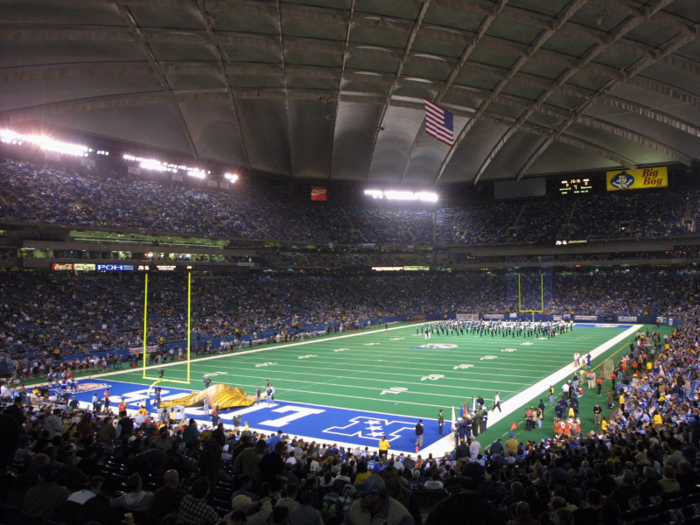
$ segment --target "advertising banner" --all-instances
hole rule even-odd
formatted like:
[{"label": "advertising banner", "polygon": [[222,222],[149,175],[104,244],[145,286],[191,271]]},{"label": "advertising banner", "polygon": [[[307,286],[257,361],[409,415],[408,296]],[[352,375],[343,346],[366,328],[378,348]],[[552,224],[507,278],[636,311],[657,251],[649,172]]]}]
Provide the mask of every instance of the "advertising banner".
[{"label": "advertising banner", "polygon": [[327,187],[313,186],[311,189],[311,194],[310,196],[312,201],[327,201]]},{"label": "advertising banner", "polygon": [[457,313],[456,315],[456,319],[462,321],[478,321],[479,317],[478,314]]},{"label": "advertising banner", "polygon": [[63,263],[54,263],[52,265],[51,264],[52,270],[61,271],[73,271],[73,264],[71,263],[61,264]]},{"label": "advertising banner", "polygon": [[485,319],[504,319],[504,315],[502,314],[484,314],[483,317]]},{"label": "advertising banner", "polygon": [[598,320],[598,316],[594,315],[575,315],[574,317],[576,321],[596,321]]},{"label": "advertising banner", "polygon": [[135,271],[135,265],[111,264],[97,264],[97,271]]},{"label": "advertising banner", "polygon": [[628,170],[610,171],[606,173],[607,189],[609,191],[644,189],[664,187],[668,187],[668,171],[667,167],[655,167],[635,170]]},{"label": "advertising banner", "polygon": [[636,323],[639,317],[635,316],[618,316],[618,318],[617,318],[619,322],[629,322]]},{"label": "advertising banner", "polygon": [[95,271],[96,267],[97,266],[93,263],[75,263],[72,268],[76,271]]}]

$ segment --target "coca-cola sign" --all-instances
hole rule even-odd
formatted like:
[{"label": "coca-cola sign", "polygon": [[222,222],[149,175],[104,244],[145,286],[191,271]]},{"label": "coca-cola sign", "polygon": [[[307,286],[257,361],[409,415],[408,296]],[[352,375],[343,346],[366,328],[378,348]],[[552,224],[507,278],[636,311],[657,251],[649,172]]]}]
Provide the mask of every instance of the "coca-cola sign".
[{"label": "coca-cola sign", "polygon": [[65,271],[71,271],[74,269],[74,265],[71,263],[64,263],[66,264],[58,263],[53,263],[52,266],[52,270]]}]

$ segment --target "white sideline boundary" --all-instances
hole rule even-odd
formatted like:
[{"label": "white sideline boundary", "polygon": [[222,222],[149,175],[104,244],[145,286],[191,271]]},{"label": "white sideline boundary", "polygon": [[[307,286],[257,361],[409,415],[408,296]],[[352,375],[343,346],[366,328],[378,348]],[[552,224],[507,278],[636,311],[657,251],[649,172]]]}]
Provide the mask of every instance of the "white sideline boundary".
[{"label": "white sideline boundary", "polygon": [[[557,387],[559,383],[572,375],[574,371],[579,369],[574,365],[572,355],[572,363],[555,372],[549,376],[534,384],[501,404],[502,412],[497,413],[489,412],[489,426],[496,424],[517,411],[522,410],[524,406],[539,394],[548,389],[551,384]],[[593,359],[598,357],[636,332],[645,325],[633,325],[633,326],[590,352]],[[432,453],[434,457],[440,457],[447,451],[454,450],[454,434],[449,434],[437,442],[421,450],[421,455],[425,456]],[[482,450],[486,450],[486,444],[482,443]]]},{"label": "white sideline boundary", "polygon": [[[496,424],[517,411],[522,409],[530,400],[553,385],[557,386],[562,381],[573,374],[577,369],[573,363],[573,355],[571,363],[522,391],[506,401],[501,402],[502,412],[498,413],[489,412],[489,426]],[[286,348],[329,341],[325,338],[314,338],[307,341],[277,344],[263,348],[234,353],[228,353],[196,359],[196,363],[224,358],[263,352],[272,349]],[[441,457],[454,449],[454,437],[451,432],[435,443],[420,450],[419,454],[424,457],[431,453],[435,457]],[[636,324],[591,351],[592,358],[596,358],[635,333],[645,325]],[[365,449],[355,444],[345,443],[337,441],[297,435],[294,436],[307,442],[317,441],[330,442],[353,450],[358,448]],[[134,372],[143,369],[139,367],[93,375],[90,379],[96,379]],[[332,339],[341,339],[376,334],[382,330],[374,330],[336,336]],[[390,449],[392,454],[416,455],[415,450],[406,450]],[[389,328],[388,330],[400,330],[423,325],[429,322],[424,322],[406,326]],[[249,427],[252,431],[269,434],[275,430]],[[161,365],[157,368],[171,367],[184,364],[180,361]],[[422,418],[429,421],[437,421],[437,419]],[[177,388],[186,389],[186,384]],[[482,444],[482,449],[486,448],[487,444]],[[222,421],[226,423],[226,418],[222,417]],[[81,376],[80,381],[87,379]],[[227,423],[227,427],[231,427],[231,423]],[[136,414],[135,410],[128,410]]]}]

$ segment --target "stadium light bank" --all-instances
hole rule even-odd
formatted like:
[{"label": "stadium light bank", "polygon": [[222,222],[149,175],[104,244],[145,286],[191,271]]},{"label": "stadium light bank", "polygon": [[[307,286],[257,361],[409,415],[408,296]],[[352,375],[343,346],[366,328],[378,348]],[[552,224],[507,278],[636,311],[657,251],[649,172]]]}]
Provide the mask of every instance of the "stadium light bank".
[{"label": "stadium light bank", "polygon": [[33,144],[46,151],[51,151],[56,153],[82,157],[86,157],[95,151],[86,146],[58,141],[49,137],[41,135],[23,135],[11,130],[5,129],[0,130],[0,142],[14,145]]},{"label": "stadium light bank", "polygon": [[122,156],[124,160],[138,162],[140,168],[148,170],[177,173],[181,171],[185,172],[189,176],[201,179],[206,178],[206,175],[212,173],[209,171],[205,171],[195,167],[162,162],[156,159],[143,158],[126,154]]},{"label": "stadium light bank", "polygon": [[365,190],[364,194],[376,199],[396,200],[403,201],[412,201],[435,202],[439,200],[438,194],[430,192],[417,192],[393,190]]}]

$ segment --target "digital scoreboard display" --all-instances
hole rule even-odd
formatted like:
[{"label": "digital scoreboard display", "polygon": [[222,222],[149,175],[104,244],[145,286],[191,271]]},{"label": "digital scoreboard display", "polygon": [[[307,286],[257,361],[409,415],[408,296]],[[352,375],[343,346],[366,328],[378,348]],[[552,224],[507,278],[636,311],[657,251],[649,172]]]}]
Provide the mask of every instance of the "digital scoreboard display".
[{"label": "digital scoreboard display", "polygon": [[569,179],[561,180],[559,184],[559,194],[562,195],[587,194],[592,192],[593,188],[590,178],[573,178]]}]

